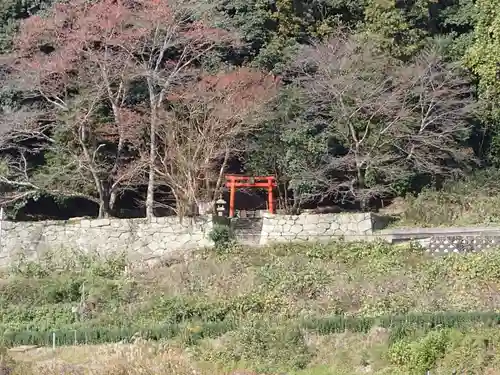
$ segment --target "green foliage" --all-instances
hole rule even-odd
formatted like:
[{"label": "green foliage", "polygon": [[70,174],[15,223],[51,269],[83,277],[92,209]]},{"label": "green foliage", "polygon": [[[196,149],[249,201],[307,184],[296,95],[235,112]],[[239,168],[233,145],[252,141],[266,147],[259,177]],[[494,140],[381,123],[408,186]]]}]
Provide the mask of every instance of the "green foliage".
[{"label": "green foliage", "polygon": [[262,249],[234,248],[223,256],[213,252],[193,263],[184,272],[176,267],[163,270],[165,279],[153,283],[145,276],[124,276],[124,261],[122,255],[105,259],[72,256],[64,261],[46,256],[39,264],[26,261],[12,270],[11,274],[0,286],[0,309],[9,327],[36,327],[38,323],[55,329],[76,323],[71,309],[83,301],[93,301],[95,309],[87,322],[98,325],[117,325],[138,324],[145,326],[158,323],[179,324],[186,321],[218,322],[230,320],[263,319],[269,315],[286,319],[299,319],[311,315],[319,317],[333,313],[349,316],[360,316],[372,319],[382,316],[452,310],[470,312],[478,310],[487,311],[496,309],[488,296],[488,285],[500,277],[500,255],[495,252],[432,258],[427,258],[418,246],[392,246],[382,243],[353,243],[335,242],[330,244],[284,245]]},{"label": "green foliage", "polygon": [[217,251],[224,251],[228,249],[234,242],[234,236],[232,232],[231,227],[228,225],[216,224],[212,229],[209,235],[210,240],[214,243],[214,246]]},{"label": "green foliage", "polygon": [[313,299],[321,294],[323,288],[330,280],[330,275],[320,266],[319,262],[314,262],[301,257],[293,258],[265,265],[260,269],[257,275],[262,282],[261,287],[269,291],[274,291],[280,294],[286,294],[300,298]]},{"label": "green foliage", "polygon": [[[334,156],[346,154],[345,143],[338,140],[340,134],[324,131],[325,123],[316,108],[311,108],[304,95],[291,92],[293,86],[300,85],[303,73],[287,74],[297,58],[297,52],[306,46],[327,40],[340,27],[359,37],[367,38],[376,48],[406,62],[410,61],[430,41],[443,46],[446,61],[461,62],[466,51],[465,65],[473,70],[478,77],[483,107],[483,123],[477,126],[479,130],[488,129],[487,139],[469,139],[476,150],[481,149],[485,162],[498,164],[498,86],[496,76],[498,49],[497,25],[498,3],[486,0],[475,2],[471,0],[449,1],[419,0],[408,2],[385,0],[327,0],[323,1],[261,0],[210,1],[200,0],[200,10],[209,10],[211,14],[204,18],[214,26],[234,31],[240,36],[242,43],[230,48],[220,46],[201,58],[196,67],[211,73],[242,65],[251,66],[285,76],[283,94],[273,111],[272,119],[244,145],[243,149],[260,150],[251,154],[244,166],[247,171],[276,174],[287,192],[281,196],[283,202],[294,194],[301,203],[330,194],[331,182],[326,183],[317,166],[325,162],[325,149],[335,149]],[[93,202],[97,201],[97,190],[87,168],[80,168],[81,158],[75,150],[74,137],[64,130],[65,125],[54,122],[56,132],[51,131],[51,148],[36,155],[36,162],[31,167],[27,178],[41,188],[37,194],[27,194],[28,190],[20,186],[14,188],[26,194],[9,208],[11,216],[39,196],[51,196],[63,202],[69,197],[78,196]],[[53,0],[5,0],[0,5],[0,52],[8,52],[20,20],[47,10]],[[17,92],[15,80],[3,85],[0,101],[3,110],[27,108],[41,110],[45,118],[53,119],[47,108],[32,104],[33,93]],[[397,171],[397,177],[386,183],[391,194],[403,195],[411,189],[409,179],[420,177]],[[102,172],[113,170],[110,158],[113,153],[113,142],[106,139],[106,152],[102,146],[92,151]],[[368,167],[361,183],[372,189],[384,179],[384,173]],[[138,84],[133,82],[127,104],[131,109],[139,108],[144,99]],[[96,125],[110,121],[109,117],[102,114],[93,118]],[[335,175],[343,173],[344,169],[339,167],[326,174]],[[398,168],[404,169],[402,158],[398,158]],[[329,112],[334,116],[339,113],[336,107]],[[138,155],[132,153],[126,157],[134,160]],[[15,139],[15,146],[23,150],[26,145],[17,144]],[[362,121],[353,121],[356,126],[363,125]],[[22,99],[29,94],[29,103]],[[85,82],[77,82],[78,86],[85,86]],[[330,104],[335,107],[335,100],[330,100]]]},{"label": "green foliage", "polygon": [[461,61],[467,50],[474,43],[474,26],[476,25],[478,17],[478,9],[475,5],[475,0],[461,0],[459,1],[453,1],[445,3],[441,2],[436,2],[432,10],[437,11],[434,22],[435,26],[443,31],[445,36],[452,42],[447,45],[448,54],[449,58],[454,61]]},{"label": "green foliage", "polygon": [[[34,171],[32,178],[34,182],[37,186],[46,187],[47,193],[57,191],[52,187],[57,186],[60,192],[60,196],[64,197],[64,192],[68,192],[67,195],[71,196],[70,192],[79,192],[82,196],[97,197],[96,187],[91,182],[91,175],[83,173],[86,178],[82,178],[82,173],[81,169],[78,165],[76,159],[72,161],[64,150],[65,147],[75,148],[68,139],[59,135],[55,138],[58,145],[51,150],[44,153],[45,163]],[[57,197],[57,193],[52,194]]]},{"label": "green foliage", "polygon": [[383,51],[387,51],[392,55],[399,58],[407,58],[415,55],[423,46],[424,39],[427,35],[427,31],[421,25],[428,24],[429,6],[435,1],[423,0],[418,0],[410,3],[406,3],[403,7],[398,7],[394,1],[388,0],[370,0],[365,9],[365,18],[364,29],[368,37]]},{"label": "green foliage", "polygon": [[281,326],[274,323],[250,321],[242,324],[237,330],[229,334],[226,339],[227,343],[225,347],[220,349],[203,353],[204,360],[217,361],[225,365],[236,363],[245,363],[256,364],[255,369],[260,372],[266,372],[286,371],[292,369],[302,369],[308,364],[312,356],[305,342],[304,335],[297,327],[291,326]]},{"label": "green foliage", "polygon": [[21,253],[11,265],[10,271],[11,275],[27,278],[44,278],[52,275],[74,273],[81,275],[87,275],[91,277],[99,277],[113,279],[122,276],[128,262],[126,254],[122,253],[109,254],[104,257],[97,253],[90,253],[61,249],[56,250],[48,250],[40,254],[37,259],[28,259],[25,254]]},{"label": "green foliage", "polygon": [[[226,368],[248,368],[262,373],[295,372],[302,374],[350,374],[353,367],[371,366],[375,374],[420,374],[437,369],[445,371],[463,368],[465,357],[475,373],[483,373],[492,359],[491,349],[500,344],[500,314],[491,288],[500,278],[500,251],[430,258],[418,245],[394,246],[381,242],[337,242],[324,244],[283,244],[270,247],[234,248],[223,254],[206,251],[184,263],[124,274],[126,259],[120,254],[106,258],[74,252],[51,252],[41,257],[39,262],[23,260],[0,282],[0,343],[6,347],[21,345],[52,346],[52,334],[56,333],[56,345],[97,344],[122,341],[129,342],[138,336],[153,341],[167,342],[187,348],[199,359]],[[89,316],[83,318],[75,315],[73,308],[80,305],[82,297],[96,305]],[[329,372],[322,372],[316,365],[329,363],[324,357],[334,358]],[[354,355],[351,366],[346,368],[347,358]]]},{"label": "green foliage", "polygon": [[348,331],[355,332],[367,332],[374,327],[390,328],[392,332],[391,339],[395,341],[401,340],[415,332],[422,331],[430,331],[443,328],[458,328],[465,327],[480,323],[490,327],[494,327],[500,323],[500,314],[496,313],[451,313],[444,313],[411,314],[401,315],[389,315],[370,317],[356,317],[334,316],[318,318],[310,318],[302,320],[301,327],[305,328],[310,331],[323,335]]},{"label": "green foliage", "polygon": [[440,330],[431,332],[417,341],[409,340],[399,341],[392,346],[388,354],[392,363],[398,366],[403,367],[407,370],[409,374],[416,375],[425,373],[434,367],[438,359],[443,357],[449,343],[449,331],[445,330]]},{"label": "green foliage", "polygon": [[[259,360],[262,364],[269,360],[268,366],[284,365],[294,368],[303,368],[312,357],[305,344],[304,332],[315,333],[323,336],[348,332],[359,333],[367,333],[375,327],[390,329],[393,333],[391,337],[394,344],[390,357],[395,364],[401,364],[412,356],[412,363],[424,363],[428,366],[430,357],[437,352],[436,347],[444,347],[447,342],[437,333],[452,329],[465,329],[476,326],[496,328],[500,322],[500,313],[437,313],[393,316],[384,316],[371,318],[334,316],[329,317],[280,320],[255,319],[241,320],[228,319],[215,321],[192,320],[188,319],[174,323],[152,324],[146,327],[135,324],[99,326],[91,322],[83,325],[76,323],[57,329],[39,325],[39,331],[30,326],[15,328],[10,328],[4,324],[0,325],[3,345],[10,347],[18,345],[38,345],[47,346],[51,344],[53,331],[55,332],[59,345],[71,345],[76,341],[91,344],[110,343],[130,339],[139,332],[143,338],[157,341],[176,338],[181,338],[185,344],[195,344],[203,338],[214,338],[224,336],[229,349],[207,353],[211,358],[226,362],[250,362]],[[421,342],[415,343],[414,338],[423,332],[430,335]]]},{"label": "green foliage", "polygon": [[397,226],[420,226],[424,227],[447,226],[486,225],[500,223],[500,211],[498,203],[500,194],[498,183],[499,173],[494,167],[458,181],[451,180],[447,182],[439,189],[427,189],[421,192],[417,197],[407,196],[406,201],[407,206]]},{"label": "green foliage", "polygon": [[499,70],[500,68],[498,56],[500,52],[500,3],[498,0],[477,0],[476,5],[478,10],[477,21],[474,32],[474,42],[470,48],[465,58],[466,65],[474,71],[479,77],[479,86],[483,99],[490,103],[494,118],[499,118],[500,114],[499,98],[500,90]]},{"label": "green foliage", "polygon": [[296,54],[297,50],[300,46],[295,39],[288,38],[274,37],[262,48],[252,61],[252,65],[263,69],[271,71],[276,74],[282,74],[287,68],[290,62]]},{"label": "green foliage", "polygon": [[488,148],[485,149],[486,153],[485,158],[492,167],[497,168],[500,166],[500,119],[495,117],[495,115],[490,111],[490,107],[484,105],[483,107],[486,113],[489,118],[484,130],[487,137],[486,139],[489,140]]},{"label": "green foliage", "polygon": [[[161,323],[167,325],[227,322],[234,324],[247,320],[264,320],[269,316],[292,321],[301,321],[309,329],[319,329],[321,334],[351,330],[364,332],[374,325],[390,328],[396,326],[433,327],[439,325],[461,326],[467,322],[494,322],[497,315],[469,314],[478,310],[487,311],[495,309],[488,296],[488,284],[500,278],[500,255],[495,252],[432,258],[427,258],[417,246],[403,247],[374,242],[368,243],[353,243],[335,242],[328,244],[281,245],[273,248],[247,249],[233,249],[223,256],[208,253],[208,259],[201,259],[190,265],[186,273],[177,274],[176,268],[162,270],[166,281],[158,280],[152,284],[148,278],[137,275],[132,278],[123,274],[124,262],[122,255],[105,259],[95,257],[70,255],[66,261],[49,256],[42,257],[39,264],[26,261],[12,270],[11,274],[0,286],[0,309],[4,326],[15,330],[40,327],[44,329],[69,329],[74,325],[148,327]],[[80,322],[71,310],[80,304],[82,299],[96,304],[91,316]],[[433,314],[444,309],[468,312],[463,314]],[[445,300],[441,284],[446,285]]]},{"label": "green foliage", "polygon": [[[292,192],[297,204],[313,199],[319,194],[324,186],[317,180],[315,171],[322,166],[322,160],[327,148],[327,136],[320,127],[309,119],[310,114],[305,106],[304,94],[296,87],[291,86],[282,91],[276,105],[272,118],[264,124],[262,131],[252,135],[250,152],[247,159],[246,166],[251,173],[258,175],[272,174],[276,176],[279,183]],[[282,199],[286,198],[284,193],[280,192]]]}]

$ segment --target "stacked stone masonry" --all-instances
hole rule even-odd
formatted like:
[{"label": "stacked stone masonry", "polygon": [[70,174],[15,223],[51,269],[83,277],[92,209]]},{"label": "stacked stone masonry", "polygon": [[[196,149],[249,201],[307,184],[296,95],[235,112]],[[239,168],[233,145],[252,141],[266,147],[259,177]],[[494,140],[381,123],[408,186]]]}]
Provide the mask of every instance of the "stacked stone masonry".
[{"label": "stacked stone masonry", "polygon": [[[101,253],[126,252],[133,258],[144,259],[153,259],[165,256],[172,252],[211,246],[210,235],[213,225],[211,216],[204,216],[194,219],[185,219],[181,222],[175,217],[155,218],[151,223],[143,219],[74,219],[66,221],[22,222],[3,221],[0,237],[0,264],[5,264],[22,253],[29,257],[33,257],[47,249],[70,249],[82,251],[93,251]],[[371,234],[371,214],[339,214],[265,215],[250,227],[237,228],[237,237],[242,243],[261,244],[298,240],[326,240],[338,237],[349,239],[358,239]],[[255,237],[250,242],[248,237]],[[238,237],[238,230],[242,235]]]},{"label": "stacked stone masonry", "polygon": [[289,215],[264,215],[263,220],[260,244],[263,245],[274,242],[284,242],[301,240],[304,241],[311,241],[326,240],[334,238],[342,238],[354,240],[366,238],[372,235],[372,217],[370,213],[357,213],[353,214],[344,213],[340,214],[317,214]]},{"label": "stacked stone masonry", "polygon": [[141,219],[113,219],[25,222],[12,222],[4,221],[2,225],[0,263],[8,263],[10,259],[17,257],[20,252],[29,257],[33,257],[47,249],[68,249],[84,251],[92,251],[100,253],[126,252],[133,258],[144,259],[161,257],[173,251],[203,247],[210,244],[206,235],[212,228],[211,218],[186,219],[182,222],[173,217],[156,218],[151,222]]},{"label": "stacked stone masonry", "polygon": [[[2,221],[0,236],[0,265],[6,265],[22,254],[32,259],[47,249],[54,250],[62,249],[99,252],[98,253],[126,252],[131,259],[159,259],[177,251],[183,251],[211,246],[210,235],[213,225],[211,216],[204,216],[194,219],[185,219],[181,222],[175,217],[154,218],[151,222],[141,219],[102,219],[98,220],[74,219],[66,221],[16,222]],[[379,239],[394,243],[399,242],[417,241],[431,254],[467,253],[487,250],[500,247],[500,228],[415,228],[403,231],[395,229],[376,231],[372,230],[377,226],[376,217],[369,213],[312,214],[292,215],[271,215],[266,213],[257,217],[235,219],[233,225],[237,241],[246,245],[265,245],[277,242],[306,241],[325,241],[337,238],[349,240],[368,240]]]}]

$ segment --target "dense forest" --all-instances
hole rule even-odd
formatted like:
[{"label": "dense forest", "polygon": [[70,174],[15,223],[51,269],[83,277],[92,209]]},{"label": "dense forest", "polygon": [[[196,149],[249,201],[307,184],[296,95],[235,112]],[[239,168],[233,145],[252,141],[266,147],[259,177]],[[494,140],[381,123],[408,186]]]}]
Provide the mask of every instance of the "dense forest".
[{"label": "dense forest", "polygon": [[218,198],[224,188],[225,173],[277,176],[279,207],[293,213],[306,205],[328,202],[367,210],[395,197],[418,193],[425,185],[438,187],[445,181],[471,176],[479,170],[499,168],[500,156],[500,0],[63,0],[3,0],[0,6],[1,91],[0,150],[0,202],[12,218],[85,216],[156,216],[169,212],[180,216],[197,214],[201,206]]}]

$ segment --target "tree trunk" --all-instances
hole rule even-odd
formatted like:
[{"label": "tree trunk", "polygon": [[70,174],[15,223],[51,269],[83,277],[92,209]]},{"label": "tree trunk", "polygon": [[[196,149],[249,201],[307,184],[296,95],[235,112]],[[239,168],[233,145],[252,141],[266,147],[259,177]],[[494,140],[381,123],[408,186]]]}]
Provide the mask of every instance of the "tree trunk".
[{"label": "tree trunk", "polygon": [[[149,161],[149,174],[147,190],[146,205],[146,218],[150,219],[154,217],[154,212],[153,208],[154,202],[154,191],[155,183],[154,168],[152,165],[154,161],[153,151],[151,151]],[[151,150],[153,150],[153,146],[151,146]]]},{"label": "tree trunk", "polygon": [[302,201],[302,197],[300,193],[298,193],[294,188],[293,191],[293,204],[290,210],[290,212],[292,215],[296,215],[300,213],[300,209]]},{"label": "tree trunk", "polygon": [[111,209],[110,206],[110,201],[111,201],[110,197],[109,188],[108,184],[103,181],[100,181],[99,188],[99,214],[98,218],[106,218],[110,216]]},{"label": "tree trunk", "polygon": [[[95,185],[99,198],[99,209],[98,218],[103,218],[109,216],[109,185],[99,177],[99,173],[94,164],[93,158],[91,156],[88,148],[85,142],[86,142],[85,137],[79,136],[79,142],[89,169],[93,178]],[[79,132],[80,135],[84,135],[86,132],[85,126],[82,125]],[[99,149],[98,147],[96,151]]]},{"label": "tree trunk", "polygon": [[[359,161],[358,157],[356,157],[357,180],[357,188],[361,190],[365,188],[365,172],[363,169],[363,165]],[[364,194],[361,197],[359,202],[361,211],[366,213],[367,207],[367,203],[368,205],[367,199]]]},{"label": "tree trunk", "polygon": [[116,191],[113,191],[110,196],[109,205],[110,211],[112,211],[114,210],[117,198],[117,195]]},{"label": "tree trunk", "polygon": [[148,165],[149,173],[146,201],[146,218],[151,220],[154,216],[154,200],[155,178],[155,167],[157,148],[156,142],[157,122],[157,115],[156,111],[157,109],[153,87],[151,82],[149,82],[149,92],[151,103],[150,135],[150,144]]},{"label": "tree trunk", "polygon": [[291,211],[289,203],[288,188],[288,183],[285,183],[282,191],[282,188],[281,190],[280,183],[278,183],[278,193],[280,197],[280,200],[283,202],[282,205],[285,210],[285,212],[289,213]]},{"label": "tree trunk", "polygon": [[98,219],[106,218],[108,215],[106,208],[106,204],[104,200],[102,199],[100,199],[99,202],[99,208]]}]

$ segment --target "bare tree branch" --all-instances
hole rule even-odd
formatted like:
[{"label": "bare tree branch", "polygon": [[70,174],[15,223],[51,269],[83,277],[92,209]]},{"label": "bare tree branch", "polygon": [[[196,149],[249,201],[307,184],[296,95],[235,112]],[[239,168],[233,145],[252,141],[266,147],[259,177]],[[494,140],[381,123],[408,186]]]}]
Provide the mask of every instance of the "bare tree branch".
[{"label": "bare tree branch", "polygon": [[341,33],[326,43],[304,49],[294,68],[299,75],[299,83],[304,92],[305,104],[315,116],[311,120],[326,127],[327,138],[337,143],[344,151],[325,151],[324,162],[314,170],[303,171],[307,177],[324,186],[323,194],[342,194],[364,202],[372,196],[382,196],[391,192],[393,184],[421,174],[446,175],[459,172],[475,158],[462,143],[467,137],[470,127],[468,122],[474,110],[472,87],[465,74],[457,67],[444,62],[434,48],[427,49],[410,63],[406,65],[385,55],[375,53],[372,46],[358,43],[355,38]]},{"label": "bare tree branch", "polygon": [[247,69],[240,69],[235,71],[212,76],[205,76],[201,80],[189,83],[173,92],[169,97],[174,109],[163,112],[158,128],[158,135],[159,144],[155,169],[160,181],[171,188],[177,203],[176,208],[180,216],[194,214],[202,203],[215,201],[222,185],[222,179],[230,157],[243,151],[240,141],[247,134],[256,130],[261,111],[275,96],[278,82],[273,77]]}]

